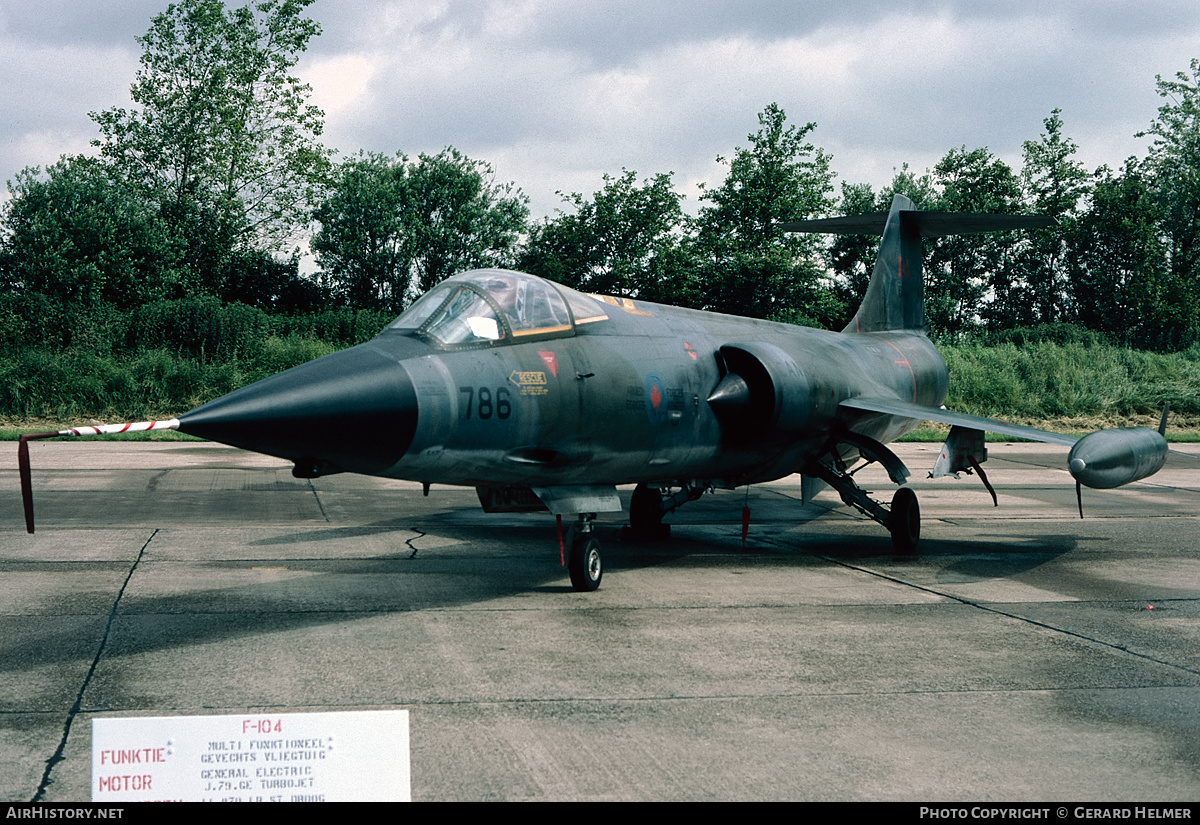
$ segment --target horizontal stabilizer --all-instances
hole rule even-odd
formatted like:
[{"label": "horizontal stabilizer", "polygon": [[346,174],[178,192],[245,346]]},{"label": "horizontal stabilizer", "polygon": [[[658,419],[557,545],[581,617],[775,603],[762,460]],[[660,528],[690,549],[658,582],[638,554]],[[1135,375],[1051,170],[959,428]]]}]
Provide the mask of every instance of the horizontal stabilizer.
[{"label": "horizontal stabilizer", "polygon": [[[944,236],[1048,227],[1057,224],[1056,219],[1051,216],[907,211],[906,219],[922,238],[936,238]],[[883,235],[889,212],[874,213],[813,220],[786,222],[780,225],[785,231],[806,233]]]},{"label": "horizontal stabilizer", "polygon": [[950,235],[1037,228],[1052,226],[1057,222],[1051,216],[918,211],[910,198],[896,194],[888,212],[780,223],[780,227],[786,231],[807,233],[866,234],[882,236],[867,290],[857,311],[843,331],[854,334],[894,330],[926,331],[922,263],[922,240]]}]

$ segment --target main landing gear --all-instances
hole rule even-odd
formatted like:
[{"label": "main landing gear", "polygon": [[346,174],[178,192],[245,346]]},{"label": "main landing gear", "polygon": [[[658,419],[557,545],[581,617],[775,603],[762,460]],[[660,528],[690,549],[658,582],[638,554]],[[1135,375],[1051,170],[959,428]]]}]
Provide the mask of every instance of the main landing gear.
[{"label": "main landing gear", "polygon": [[638,483],[631,497],[629,509],[629,533],[636,538],[645,539],[666,539],[670,534],[670,526],[662,521],[667,512],[664,506],[661,490]]},{"label": "main landing gear", "polygon": [[[825,462],[814,461],[804,469],[804,474],[818,478],[837,491],[844,503],[884,526],[890,533],[894,550],[900,554],[914,554],[919,543],[921,528],[920,508],[916,494],[911,488],[902,486],[897,490],[888,506],[874,500],[857,483],[843,461],[835,454]],[[707,487],[697,484],[685,485],[672,493],[669,489],[640,484],[635,488],[630,504],[628,534],[638,539],[661,539],[669,536],[670,526],[663,523],[663,518],[683,504],[701,497]],[[603,572],[601,546],[593,531],[594,513],[579,514],[573,529],[566,561],[572,586],[576,591],[591,592],[599,588]],[[856,447],[868,463],[878,462],[884,465],[893,483],[904,484],[909,474],[900,459],[883,445],[867,437],[850,434],[844,440]]]},{"label": "main landing gear", "polygon": [[659,540],[669,538],[671,525],[663,523],[663,518],[685,503],[699,499],[703,494],[706,487],[692,484],[685,485],[672,494],[667,488],[652,487],[645,484],[638,484],[633,493],[630,501],[628,534],[633,538],[641,540]]},{"label": "main landing gear", "polygon": [[[829,464],[815,462],[804,472],[819,478],[839,493],[842,501],[885,527],[890,533],[894,550],[900,554],[911,554],[915,552],[919,543],[921,527],[919,502],[912,488],[902,487],[895,492],[889,508],[871,498],[857,483],[841,459],[835,459]],[[877,442],[875,446],[886,452],[887,460],[881,461],[887,469],[893,482],[903,484],[907,477],[907,471],[897,457]]]}]

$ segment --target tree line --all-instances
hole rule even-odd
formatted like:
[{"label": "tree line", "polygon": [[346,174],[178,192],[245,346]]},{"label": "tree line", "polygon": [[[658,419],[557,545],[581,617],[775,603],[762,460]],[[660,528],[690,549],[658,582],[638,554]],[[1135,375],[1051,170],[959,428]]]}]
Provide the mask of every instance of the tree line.
[{"label": "tree line", "polygon": [[[527,199],[514,183],[500,183],[491,165],[450,148],[433,155],[358,153],[341,159],[320,141],[324,117],[292,70],[320,26],[304,14],[312,0],[265,0],[231,10],[220,0],[180,0],[152,19],[131,94],[135,106],[90,113],[98,129],[95,153],[17,172],[0,216],[0,328],[5,341],[36,345],[81,344],[79,328],[137,327],[136,315],[168,318],[205,310],[219,319],[241,306],[276,316],[394,314],[443,277],[479,266],[516,267],[583,290],[840,329],[864,293],[878,238],[843,235],[832,240],[783,232],[783,221],[886,210],[894,193],[906,194],[923,210],[1047,214],[1059,219],[1055,229],[927,241],[926,288],[930,331],[949,341],[1037,326],[1069,338],[1089,329],[1120,345],[1174,351],[1200,343],[1200,61],[1156,86],[1164,102],[1144,134],[1152,140],[1146,157],[1128,159],[1121,168],[1085,169],[1056,109],[1037,139],[1025,142],[1019,170],[982,148],[955,147],[924,174],[902,167],[880,192],[865,184],[836,183],[830,155],[812,142],[816,124],[792,124],[776,103],[759,113],[757,129],[725,159],[725,180],[703,188],[693,214],[686,211],[669,172],[644,177],[628,169],[605,177],[597,192],[563,194],[563,207],[552,216],[532,220]],[[318,264],[316,273],[300,272],[298,244],[306,241]]]}]

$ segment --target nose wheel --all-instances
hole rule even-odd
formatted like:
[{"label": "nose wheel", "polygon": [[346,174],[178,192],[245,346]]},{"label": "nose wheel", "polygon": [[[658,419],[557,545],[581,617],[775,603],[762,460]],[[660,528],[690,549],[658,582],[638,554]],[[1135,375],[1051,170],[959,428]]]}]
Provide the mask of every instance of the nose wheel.
[{"label": "nose wheel", "polygon": [[573,588],[577,591],[586,592],[595,591],[599,586],[602,578],[603,570],[600,543],[591,532],[577,534],[573,538],[568,559],[568,571]]}]

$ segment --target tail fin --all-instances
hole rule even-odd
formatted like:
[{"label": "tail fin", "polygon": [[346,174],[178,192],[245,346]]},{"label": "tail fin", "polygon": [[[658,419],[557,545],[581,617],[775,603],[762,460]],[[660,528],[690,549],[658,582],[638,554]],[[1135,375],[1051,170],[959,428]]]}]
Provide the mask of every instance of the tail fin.
[{"label": "tail fin", "polygon": [[1050,216],[1007,215],[916,211],[912,200],[895,194],[889,212],[784,223],[783,227],[786,231],[839,234],[882,234],[881,243],[867,291],[857,313],[842,332],[871,332],[891,330],[927,330],[924,304],[921,239],[954,235],[1050,226],[1056,221]]}]

